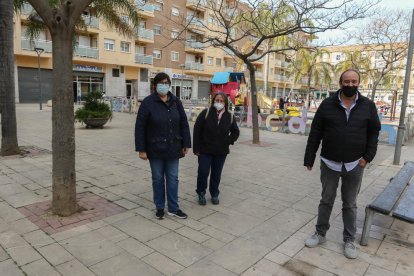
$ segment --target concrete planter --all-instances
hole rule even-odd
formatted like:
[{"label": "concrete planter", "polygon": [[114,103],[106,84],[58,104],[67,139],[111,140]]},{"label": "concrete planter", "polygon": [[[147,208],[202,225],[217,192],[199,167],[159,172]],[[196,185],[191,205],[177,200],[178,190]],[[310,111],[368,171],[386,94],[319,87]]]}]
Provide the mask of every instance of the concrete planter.
[{"label": "concrete planter", "polygon": [[108,122],[109,118],[86,118],[84,121],[86,128],[103,128],[104,125]]}]

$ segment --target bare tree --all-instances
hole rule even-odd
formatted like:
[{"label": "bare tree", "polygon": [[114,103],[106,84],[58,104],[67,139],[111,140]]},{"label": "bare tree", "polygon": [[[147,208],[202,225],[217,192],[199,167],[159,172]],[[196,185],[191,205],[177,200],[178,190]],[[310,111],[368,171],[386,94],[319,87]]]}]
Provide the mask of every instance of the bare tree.
[{"label": "bare tree", "polygon": [[0,103],[1,125],[1,151],[0,155],[14,155],[19,153],[17,134],[16,112],[15,101],[14,64],[13,32],[13,0],[2,0],[0,3]]},{"label": "bare tree", "polygon": [[363,45],[362,50],[369,58],[369,62],[362,66],[364,72],[372,82],[371,99],[374,100],[378,86],[393,80],[393,75],[397,74],[405,68],[404,60],[407,56],[410,27],[410,16],[408,12],[400,10],[384,10],[377,14],[364,26],[360,30],[357,36],[357,40]]},{"label": "bare tree", "polygon": [[[287,51],[296,50],[308,44],[315,34],[340,27],[346,22],[356,19],[363,18],[373,4],[373,0],[364,1],[357,3],[351,0],[248,0],[244,1],[232,0],[199,0],[200,5],[205,5],[206,9],[214,24],[204,24],[199,21],[196,14],[187,19],[184,27],[187,27],[195,22],[203,24],[202,28],[207,31],[207,35],[202,38],[202,42],[207,46],[211,45],[233,53],[237,58],[243,62],[249,71],[252,109],[253,133],[253,144],[260,143],[257,115],[257,94],[255,73],[256,69],[254,63],[262,59],[270,53],[283,53]],[[269,44],[273,47],[265,47]]]}]

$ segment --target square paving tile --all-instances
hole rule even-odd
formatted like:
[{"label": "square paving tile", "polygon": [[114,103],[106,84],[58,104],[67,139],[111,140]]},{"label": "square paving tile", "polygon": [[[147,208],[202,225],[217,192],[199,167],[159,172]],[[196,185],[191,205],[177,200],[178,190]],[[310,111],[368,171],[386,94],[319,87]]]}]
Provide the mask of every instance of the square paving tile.
[{"label": "square paving tile", "polygon": [[170,258],[180,264],[186,267],[189,266],[212,252],[212,250],[193,241],[189,239],[175,233],[169,233],[167,234],[148,242],[148,245],[156,250],[162,254]]},{"label": "square paving tile", "polygon": [[70,229],[79,226],[114,215],[127,211],[125,208],[118,205],[90,192],[86,192],[77,194],[77,199],[79,206],[83,207],[85,210],[67,217],[61,217],[51,214],[50,207],[51,209],[51,200],[35,203],[18,208],[19,211],[28,219],[46,233],[52,234]]}]

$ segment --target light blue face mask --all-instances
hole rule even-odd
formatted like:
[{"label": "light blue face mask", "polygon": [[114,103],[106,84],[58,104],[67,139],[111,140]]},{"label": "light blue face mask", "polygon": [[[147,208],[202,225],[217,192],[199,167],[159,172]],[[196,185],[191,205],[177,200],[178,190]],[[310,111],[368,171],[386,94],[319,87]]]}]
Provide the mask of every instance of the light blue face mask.
[{"label": "light blue face mask", "polygon": [[156,89],[157,93],[161,95],[165,95],[169,92],[170,86],[169,84],[158,83],[156,87]]}]

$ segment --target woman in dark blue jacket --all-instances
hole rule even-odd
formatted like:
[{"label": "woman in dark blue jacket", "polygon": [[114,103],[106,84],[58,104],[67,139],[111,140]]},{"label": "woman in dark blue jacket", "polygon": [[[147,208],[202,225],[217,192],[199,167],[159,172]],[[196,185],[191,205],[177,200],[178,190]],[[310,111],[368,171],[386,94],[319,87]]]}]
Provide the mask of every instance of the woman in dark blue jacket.
[{"label": "woman in dark blue jacket", "polygon": [[227,154],[229,154],[229,145],[234,143],[239,138],[239,129],[233,115],[228,110],[229,106],[228,99],[224,93],[219,92],[214,95],[211,107],[201,112],[196,121],[193,133],[193,153],[198,156],[198,163],[197,192],[200,206],[206,204],[205,196],[207,185],[207,180],[211,169],[209,190],[213,204],[219,204],[219,187],[222,171]]},{"label": "woman in dark blue jacket", "polygon": [[156,217],[161,220],[164,216],[165,198],[165,190],[166,190],[168,206],[168,214],[183,219],[187,218],[187,215],[179,209],[178,200],[178,174],[179,158],[184,157],[191,146],[191,140],[189,127],[184,109],[181,101],[170,92],[171,82],[170,77],[164,73],[158,73],[155,77],[153,83],[153,93],[145,98],[141,104],[137,116],[135,128],[135,139],[136,151],[139,152],[139,157],[144,160],[149,160],[152,176],[153,196],[156,209]]}]

